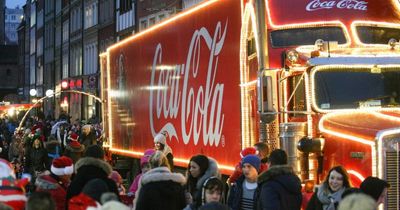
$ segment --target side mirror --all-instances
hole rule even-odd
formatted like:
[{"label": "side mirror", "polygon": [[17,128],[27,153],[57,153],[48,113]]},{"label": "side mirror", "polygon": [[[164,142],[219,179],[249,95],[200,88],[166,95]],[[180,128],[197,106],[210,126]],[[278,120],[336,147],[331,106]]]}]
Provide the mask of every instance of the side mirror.
[{"label": "side mirror", "polygon": [[304,137],[298,141],[297,148],[299,150],[302,152],[306,153],[310,153],[321,152],[323,148],[323,143],[324,139],[322,138],[314,138]]},{"label": "side mirror", "polygon": [[273,107],[273,98],[272,77],[264,74],[265,69],[264,71],[261,71],[261,75],[259,76],[258,83],[258,110],[260,114],[260,118],[262,122],[266,123],[270,123],[274,121],[276,117],[276,112]]}]

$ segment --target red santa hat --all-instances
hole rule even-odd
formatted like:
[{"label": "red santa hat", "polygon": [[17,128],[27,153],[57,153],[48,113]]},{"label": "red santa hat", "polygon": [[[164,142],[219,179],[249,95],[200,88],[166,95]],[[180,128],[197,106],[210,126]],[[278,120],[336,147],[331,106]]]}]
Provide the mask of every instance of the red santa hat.
[{"label": "red santa hat", "polygon": [[61,156],[61,157],[54,159],[51,166],[51,172],[54,174],[58,176],[67,175],[71,175],[73,172],[73,162],[71,158],[65,156]]},{"label": "red santa hat", "polygon": [[3,203],[11,207],[16,210],[20,210],[24,209],[27,198],[26,199],[24,188],[28,181],[27,179],[17,180],[9,162],[5,160],[0,158],[0,203]]},{"label": "red santa hat", "polygon": [[5,178],[10,177],[15,178],[15,174],[10,163],[7,160],[0,158],[0,178]]},{"label": "red santa hat", "polygon": [[79,137],[77,134],[72,132],[69,136],[68,138],[72,141],[78,141]]},{"label": "red santa hat", "polygon": [[248,155],[255,155],[257,154],[257,150],[253,147],[248,147],[244,149],[240,152],[240,157],[243,158],[247,156]]}]

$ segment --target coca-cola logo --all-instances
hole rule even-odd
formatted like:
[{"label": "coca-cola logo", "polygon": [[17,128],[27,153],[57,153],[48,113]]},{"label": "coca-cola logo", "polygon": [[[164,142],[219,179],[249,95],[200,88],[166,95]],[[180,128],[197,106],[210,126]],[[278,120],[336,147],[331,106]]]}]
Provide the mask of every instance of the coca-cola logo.
[{"label": "coca-cola logo", "polygon": [[313,0],[307,4],[306,9],[308,11],[314,11],[324,9],[334,9],[332,8],[343,9],[356,10],[367,11],[368,7],[367,6],[368,2],[360,0],[330,0],[326,1],[320,0]]},{"label": "coca-cola logo", "polygon": [[[222,107],[224,91],[224,84],[218,82],[216,78],[219,69],[218,60],[219,55],[223,47],[227,31],[228,20],[226,23],[224,29],[219,21],[212,36],[207,29],[203,27],[193,33],[185,61],[177,62],[173,69],[170,65],[163,65],[162,61],[163,53],[162,43],[159,43],[156,47],[152,66],[150,88],[149,107],[150,128],[153,136],[162,131],[167,131],[171,138],[182,139],[184,144],[188,144],[192,137],[194,145],[197,145],[201,134],[204,145],[218,146],[221,138],[222,129],[224,124],[224,115],[222,112]],[[201,68],[207,71],[205,77],[199,77],[199,66],[206,65],[207,69]],[[195,87],[188,81],[199,81],[201,85]],[[154,121],[163,122],[163,126],[155,128]],[[210,53],[205,53],[201,49],[205,47],[205,44]],[[177,129],[181,128],[181,138],[178,138]],[[171,121],[180,122],[180,126],[174,125]],[[200,82],[204,78],[204,83]]]}]

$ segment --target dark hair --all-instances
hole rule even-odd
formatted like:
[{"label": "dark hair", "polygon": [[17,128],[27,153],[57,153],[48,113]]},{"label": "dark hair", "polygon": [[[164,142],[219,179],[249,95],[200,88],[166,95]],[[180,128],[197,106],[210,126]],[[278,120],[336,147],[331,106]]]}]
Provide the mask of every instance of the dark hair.
[{"label": "dark hair", "polygon": [[29,198],[26,204],[26,210],[56,210],[56,207],[55,202],[51,196],[52,195],[48,192],[33,192],[29,197]]},{"label": "dark hair", "polygon": [[205,198],[206,190],[213,190],[220,191],[221,193],[221,199],[223,196],[222,197],[223,189],[223,184],[221,180],[217,177],[216,176],[212,176],[212,177],[207,178],[202,185],[201,194],[199,194],[197,195],[202,197],[197,197],[196,202],[196,206],[198,207],[205,204]]},{"label": "dark hair", "polygon": [[336,166],[330,169],[323,183],[323,185],[327,188],[325,189],[330,189],[329,184],[329,178],[332,171],[336,171],[337,172],[343,176],[343,187],[347,188],[351,187],[351,182],[350,184],[349,176],[346,170],[343,166],[339,165],[340,166]]},{"label": "dark hair", "polygon": [[266,143],[262,142],[257,142],[259,143],[255,143],[254,146],[258,151],[264,155],[267,155],[269,151],[269,149]]},{"label": "dark hair", "polygon": [[204,155],[198,154],[199,155],[192,156],[189,162],[187,169],[187,183],[186,188],[190,194],[194,195],[193,194],[196,190],[196,185],[199,178],[199,177],[196,178],[192,176],[192,175],[190,172],[190,166],[191,162],[194,162],[199,165],[200,169],[200,177],[204,175],[209,166],[209,161],[208,157]]},{"label": "dark hair", "polygon": [[91,145],[87,147],[85,153],[84,152],[84,157],[90,157],[100,159],[104,159],[105,154],[104,151],[101,146],[94,144],[96,145]]},{"label": "dark hair", "polygon": [[287,160],[287,155],[285,151],[281,149],[274,149],[276,150],[272,151],[268,159],[268,162],[272,165],[286,165],[288,163]]},{"label": "dark hair", "polygon": [[369,176],[362,182],[360,186],[360,190],[364,193],[371,196],[372,197],[377,201],[379,200],[380,195],[381,195],[385,188],[389,188],[390,186],[390,185],[387,181],[380,179],[376,177]]}]

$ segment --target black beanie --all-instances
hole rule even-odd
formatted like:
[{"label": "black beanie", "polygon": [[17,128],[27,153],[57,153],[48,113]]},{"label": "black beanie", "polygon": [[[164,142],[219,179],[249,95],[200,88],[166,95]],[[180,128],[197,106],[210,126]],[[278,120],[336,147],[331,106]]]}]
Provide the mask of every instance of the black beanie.
[{"label": "black beanie", "polygon": [[96,145],[90,145],[86,150],[84,154],[85,157],[91,157],[99,159],[104,159],[104,151],[100,146]]},{"label": "black beanie", "polygon": [[101,179],[95,178],[97,179],[93,179],[86,183],[83,189],[82,188],[82,193],[83,193],[90,197],[99,202],[101,202],[101,197],[103,193],[109,192],[109,189],[106,183],[106,182]]},{"label": "black beanie", "polygon": [[376,177],[369,176],[362,182],[360,186],[360,190],[364,193],[371,196],[372,197],[377,201],[385,188],[389,188],[390,186],[390,184],[384,180],[380,179]]},{"label": "black beanie", "polygon": [[209,158],[208,160],[207,156],[201,155],[196,155],[191,158],[190,162],[192,162],[192,161],[199,165],[201,173],[199,174],[203,175],[208,168],[209,166]]}]

